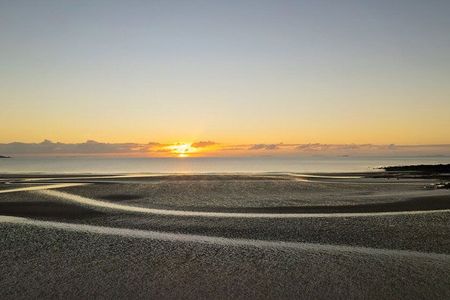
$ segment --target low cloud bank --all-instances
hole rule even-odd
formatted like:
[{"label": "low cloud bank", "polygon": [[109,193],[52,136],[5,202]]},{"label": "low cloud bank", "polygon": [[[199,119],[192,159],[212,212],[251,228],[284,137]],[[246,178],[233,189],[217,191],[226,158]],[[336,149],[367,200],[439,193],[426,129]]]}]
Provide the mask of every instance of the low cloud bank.
[{"label": "low cloud bank", "polygon": [[217,145],[217,143],[212,141],[199,141],[201,142],[196,142],[191,145],[192,147],[199,148],[203,148],[211,146]]},{"label": "low cloud bank", "polygon": [[254,144],[249,147],[248,150],[277,150],[281,144]]},{"label": "low cloud bank", "polygon": [[16,142],[4,144],[0,144],[0,153],[4,153],[10,155],[50,155],[54,154],[56,155],[69,154],[78,155],[76,154],[85,155],[90,154],[94,155],[107,154],[136,154],[149,152],[153,148],[159,144],[157,143],[140,144],[134,143],[103,143],[90,140],[83,143],[67,143],[53,142],[45,139],[42,143],[24,143]]},{"label": "low cloud bank", "polygon": [[264,152],[272,154],[299,155],[338,155],[343,156],[360,155],[371,156],[369,155],[379,156],[383,155],[390,156],[399,156],[406,155],[411,156],[415,155],[422,156],[450,156],[450,144],[428,145],[418,145],[372,144],[325,144],[319,143],[297,144],[281,144],[254,144],[247,148],[249,150]]},{"label": "low cloud bank", "polygon": [[[341,155],[348,156],[355,155],[378,156],[382,155],[391,156],[413,155],[422,156],[450,156],[450,144],[430,145],[398,145],[390,144],[386,145],[368,144],[323,144],[319,143],[297,144],[286,144],[282,143],[274,144],[242,144],[238,145],[228,144],[221,144],[211,141],[200,141],[192,143],[191,147],[198,148],[204,148],[201,153],[207,156],[256,156],[261,155],[284,156],[309,155]],[[81,155],[104,156],[112,155],[123,156],[171,156],[170,144],[164,144],[156,142],[152,142],[144,144],[136,143],[104,143],[91,140],[81,143],[63,143],[46,140],[40,143],[25,143],[17,142],[0,144],[0,155],[17,156],[48,156]]]},{"label": "low cloud bank", "polygon": [[[49,140],[45,140],[40,143],[28,143],[16,142],[0,144],[0,155],[23,156],[31,156],[35,155],[40,156],[45,155],[49,156],[54,155],[104,155],[145,156],[152,155],[159,156],[164,153],[169,153],[173,150],[167,148],[171,144],[164,144],[155,142],[151,142],[146,144],[132,143],[104,143],[91,140],[81,143],[67,143],[53,142]],[[200,141],[192,144],[191,146],[197,148],[205,148],[216,145],[218,143],[211,141]]]}]

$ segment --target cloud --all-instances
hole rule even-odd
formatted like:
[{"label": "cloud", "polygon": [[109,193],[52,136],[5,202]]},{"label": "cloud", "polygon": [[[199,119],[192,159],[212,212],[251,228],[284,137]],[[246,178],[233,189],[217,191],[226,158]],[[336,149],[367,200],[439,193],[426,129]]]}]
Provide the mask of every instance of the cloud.
[{"label": "cloud", "polygon": [[24,143],[16,142],[5,144],[0,144],[0,153],[11,155],[39,155],[54,154],[59,155],[72,154],[76,155],[77,154],[83,155],[90,154],[128,154],[145,153],[151,151],[156,146],[160,144],[156,143],[141,144],[135,143],[103,143],[91,140],[89,140],[83,143],[67,143],[53,142],[49,140],[45,140],[40,143]]},{"label": "cloud", "polygon": [[275,150],[279,149],[279,148],[281,144],[254,144],[249,147],[248,150]]},{"label": "cloud", "polygon": [[348,151],[363,150],[379,150],[388,149],[393,150],[396,148],[394,144],[386,145],[362,144],[329,144],[313,143],[308,144],[301,144],[296,146],[295,149],[307,152],[320,151],[343,151],[350,150]]},{"label": "cloud", "polygon": [[331,144],[311,143],[309,144],[302,144],[296,145],[294,149],[301,153],[335,155],[345,154],[358,155],[450,155],[450,144],[432,145],[406,145],[384,144],[379,145],[377,144]]},{"label": "cloud", "polygon": [[[371,144],[323,144],[319,143],[297,144],[286,144],[282,143],[274,144],[221,144],[207,140],[193,143],[191,146],[197,148],[205,148],[201,155],[230,156],[249,156],[262,155],[262,152],[271,150],[270,155],[285,156],[314,155],[322,155],[341,156],[339,155],[372,156],[382,155],[391,156],[450,156],[450,144],[428,145],[403,145],[387,144],[383,145]],[[71,155],[75,156],[79,155],[106,156],[145,156],[164,157],[171,156],[173,150],[167,147],[174,144],[164,144],[156,142],[151,142],[146,144],[136,143],[105,143],[91,140],[81,143],[67,143],[53,142],[49,140],[45,140],[40,143],[26,143],[16,142],[0,144],[0,155],[17,156],[58,156]],[[211,146],[215,146],[210,151],[206,150]]]},{"label": "cloud", "polygon": [[210,141],[198,141],[200,142],[196,142],[191,145],[193,147],[198,148],[202,148],[212,146],[217,144],[216,142]]},{"label": "cloud", "polygon": [[296,146],[295,149],[305,151],[320,151],[325,150],[329,148],[329,145],[327,144],[314,143],[312,144],[301,144]]}]

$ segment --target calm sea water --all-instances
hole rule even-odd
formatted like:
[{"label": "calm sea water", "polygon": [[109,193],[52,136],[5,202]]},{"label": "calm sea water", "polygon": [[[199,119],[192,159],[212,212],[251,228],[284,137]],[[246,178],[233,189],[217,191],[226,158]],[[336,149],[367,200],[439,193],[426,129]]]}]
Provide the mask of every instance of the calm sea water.
[{"label": "calm sea water", "polygon": [[278,157],[228,158],[115,158],[59,157],[57,158],[22,158],[0,159],[0,173],[110,173],[194,173],[249,172],[332,172],[375,171],[377,167],[395,165],[425,164],[450,163],[450,157],[297,157],[282,158]]}]

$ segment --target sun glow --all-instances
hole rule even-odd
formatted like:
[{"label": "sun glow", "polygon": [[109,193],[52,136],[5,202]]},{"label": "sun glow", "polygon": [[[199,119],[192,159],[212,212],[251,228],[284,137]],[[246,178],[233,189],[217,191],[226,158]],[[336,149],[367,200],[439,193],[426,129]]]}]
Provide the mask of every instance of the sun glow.
[{"label": "sun glow", "polygon": [[176,155],[179,157],[189,157],[190,155],[191,154],[197,152],[197,148],[191,146],[193,145],[188,143],[184,143],[182,144],[177,144],[169,146],[167,148],[171,153]]}]

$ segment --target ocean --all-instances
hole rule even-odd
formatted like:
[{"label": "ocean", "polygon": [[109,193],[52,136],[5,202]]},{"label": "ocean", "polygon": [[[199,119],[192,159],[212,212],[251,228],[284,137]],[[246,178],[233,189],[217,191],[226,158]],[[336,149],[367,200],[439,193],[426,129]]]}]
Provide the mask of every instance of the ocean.
[{"label": "ocean", "polygon": [[252,172],[299,172],[304,173],[325,172],[364,172],[375,171],[382,166],[424,164],[450,163],[450,157],[320,157],[270,157],[196,158],[143,158],[79,157],[20,157],[5,159],[0,159],[0,173],[87,173],[104,174],[127,173],[229,173]]}]

